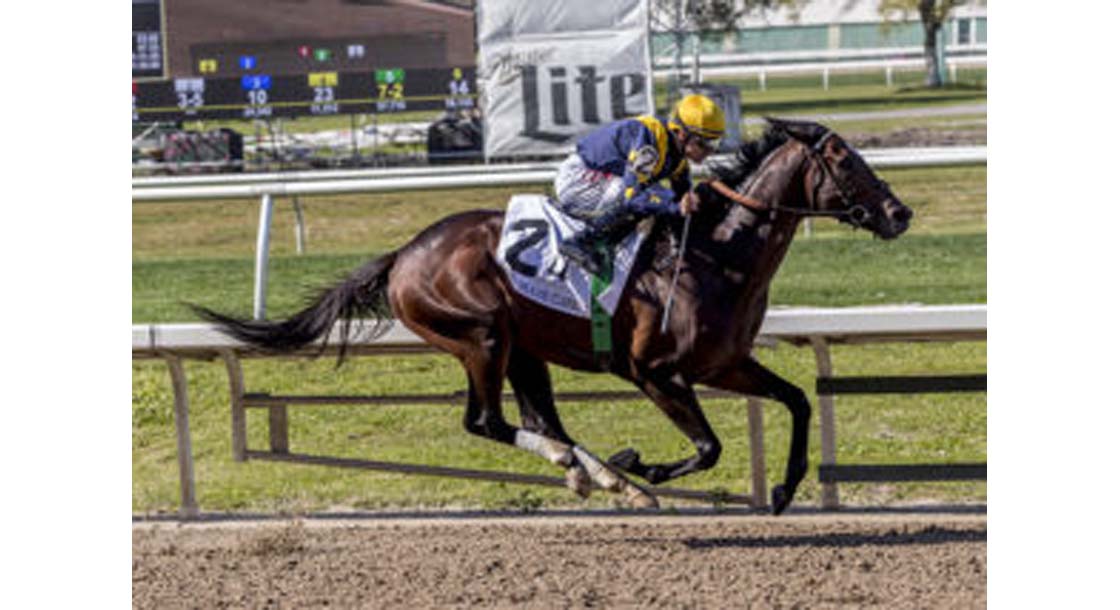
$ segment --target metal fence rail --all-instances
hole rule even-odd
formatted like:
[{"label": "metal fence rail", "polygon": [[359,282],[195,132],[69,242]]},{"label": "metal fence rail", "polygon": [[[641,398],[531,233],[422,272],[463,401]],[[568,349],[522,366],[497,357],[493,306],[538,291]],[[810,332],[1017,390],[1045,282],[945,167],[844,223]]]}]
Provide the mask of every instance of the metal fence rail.
[{"label": "metal fence rail", "polygon": [[[232,340],[208,324],[157,324],[132,326],[133,359],[162,359],[167,363],[174,391],[174,410],[180,474],[181,514],[188,517],[198,513],[188,413],[187,384],[182,359],[222,359],[228,374],[231,397],[232,448],[234,460],[264,459],[440,476],[466,476],[471,478],[548,485],[558,485],[559,479],[512,473],[496,473],[411,464],[395,464],[366,460],[352,460],[291,453],[288,444],[288,406],[300,404],[446,404],[460,394],[389,396],[276,396],[246,390],[240,362],[245,358],[276,358]],[[986,341],[986,304],[965,305],[771,309],[763,323],[758,341],[764,345],[780,341],[815,349],[819,378],[832,378],[830,345],[922,341]],[[835,483],[872,477],[959,476],[960,472],[933,471],[922,465],[917,473],[907,466],[871,470],[836,465],[834,395],[818,393],[820,413],[822,502],[827,508],[838,505]],[[751,458],[751,495],[714,494],[695,490],[659,490],[670,497],[745,503],[759,508],[766,503],[766,479],[762,429],[762,403],[752,397],[747,400]],[[406,329],[394,324],[386,334],[372,340],[367,329],[356,324],[351,328],[349,353],[355,356],[432,352],[432,348]],[[267,451],[249,449],[246,421],[246,408],[269,409],[269,446]],[[585,393],[557,394],[569,400],[640,397],[637,392]],[[342,340],[339,324],[327,339],[328,347],[337,347]],[[969,474],[983,466],[965,464]],[[300,353],[305,355],[317,352],[317,346]]]},{"label": "metal fence rail", "polygon": [[[343,185],[348,189],[328,192],[374,192],[423,188],[452,188],[474,186],[503,186],[507,184],[500,176],[516,175],[529,183],[550,184],[560,162],[538,162],[510,164],[483,164],[434,167],[277,172],[253,174],[213,174],[177,177],[137,177],[132,179],[132,196],[134,201],[149,201],[246,197],[258,197],[266,191],[241,188],[224,189],[219,187],[265,187],[275,195],[324,194],[319,183]],[[954,146],[875,149],[864,150],[860,153],[873,168],[915,167],[986,163],[986,146]],[[710,174],[706,165],[693,171],[694,176],[701,177]],[[708,164],[727,161],[727,155],[717,155]],[[318,185],[305,193],[295,185]],[[422,182],[429,177],[432,183]]]}]

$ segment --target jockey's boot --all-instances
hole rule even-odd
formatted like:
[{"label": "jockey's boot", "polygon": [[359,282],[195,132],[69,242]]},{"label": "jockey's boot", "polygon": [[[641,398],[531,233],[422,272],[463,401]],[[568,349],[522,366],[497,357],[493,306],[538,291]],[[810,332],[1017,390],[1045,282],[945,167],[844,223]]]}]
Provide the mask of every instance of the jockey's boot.
[{"label": "jockey's boot", "polygon": [[592,274],[597,276],[602,273],[605,262],[598,248],[598,237],[590,226],[560,242],[558,249],[561,254]]},{"label": "jockey's boot", "polygon": [[602,274],[607,262],[605,256],[612,256],[615,245],[629,234],[640,219],[635,217],[630,210],[621,207],[587,223],[583,229],[559,244],[558,248],[561,254],[570,259],[593,275],[598,276]]}]

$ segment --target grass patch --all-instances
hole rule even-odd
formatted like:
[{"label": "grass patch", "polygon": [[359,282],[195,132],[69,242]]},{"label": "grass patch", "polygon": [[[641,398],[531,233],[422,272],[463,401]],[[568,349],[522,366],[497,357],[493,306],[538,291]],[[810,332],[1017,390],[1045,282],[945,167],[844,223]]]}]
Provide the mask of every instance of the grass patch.
[{"label": "grass patch", "polygon": [[[192,431],[200,505],[207,510],[302,512],[342,506],[363,509],[398,507],[477,507],[531,511],[546,507],[570,506],[579,502],[564,490],[263,462],[234,463],[230,456],[228,386],[221,363],[188,362]],[[524,472],[560,477],[562,471],[527,453],[466,434],[461,428],[462,406],[379,406],[294,407],[289,411],[292,451],[345,457]],[[904,463],[985,460],[986,415],[983,395],[911,397],[842,397],[837,400],[839,462]],[[245,367],[247,389],[279,393],[363,393],[455,391],[464,387],[466,378],[453,358],[441,355],[357,358],[336,369],[332,358],[247,361]],[[178,487],[171,394],[165,367],[159,362],[133,362],[133,511],[151,513],[178,509]],[[694,452],[689,442],[650,403],[643,401],[618,401],[595,404],[560,404],[560,414],[571,435],[602,456],[632,446],[654,461],[676,460]],[[984,344],[905,344],[835,348],[834,361],[838,375],[972,372],[986,369]],[[719,465],[673,484],[692,489],[748,492],[750,472],[744,400],[705,400],[705,412],[726,447]],[[844,502],[903,500],[975,501],[984,499],[984,483],[947,484],[845,485],[840,489]],[[765,444],[770,485],[781,479],[789,441],[790,416],[778,403],[767,401],[765,411]],[[815,370],[811,350],[783,346],[759,351],[760,360],[800,386],[811,389]],[[626,389],[626,384],[611,377],[578,373],[553,367],[557,389]],[[796,501],[818,502],[819,429],[814,411],[810,472]],[[268,448],[266,411],[249,411],[249,447]],[[597,492],[585,506],[610,507],[614,498]],[[506,404],[507,416],[516,419],[516,407]]]},{"label": "grass patch", "polygon": [[986,302],[986,239],[984,235],[946,235],[942,236],[914,236],[897,241],[803,239],[795,242],[785,263],[772,284],[771,303],[783,305],[831,306],[902,303],[944,304]]},{"label": "grass patch", "polygon": [[[772,286],[771,302],[778,305],[842,306],[878,303],[920,302],[928,304],[986,302],[986,235],[918,235],[887,242],[862,237],[814,237],[795,241]],[[179,260],[133,261],[133,322],[173,322],[191,320],[193,316],[181,303],[187,301],[247,315],[252,310],[254,265],[252,259],[187,259]],[[292,314],[319,288],[334,283],[374,255],[342,255],[274,256],[270,262],[267,302],[271,318]]]},{"label": "grass patch", "polygon": [[[798,236],[771,292],[775,304],[832,305],[901,302],[948,303],[986,300],[986,167],[965,167],[882,171],[881,176],[890,182],[895,193],[916,212],[911,231],[896,241],[882,242],[830,220],[814,220],[811,237]],[[170,322],[191,319],[179,301],[191,301],[228,311],[251,311],[257,202],[231,200],[194,202],[138,203],[133,205],[133,322]],[[294,217],[279,204],[273,218],[268,304],[272,316],[292,312],[312,290],[332,282],[374,256],[399,247],[424,227],[445,214],[468,209],[501,207],[513,194],[541,187],[513,187],[498,189],[470,189],[454,192],[353,195],[301,199],[307,224],[308,255],[295,255]]]},{"label": "grass patch", "polygon": [[[313,254],[370,254],[396,249],[422,229],[445,215],[471,209],[502,209],[515,193],[546,193],[550,187],[538,184],[496,188],[465,189],[454,191],[413,192],[300,197],[306,224],[307,252]],[[132,251],[134,261],[173,260],[192,258],[253,258],[259,211],[258,199],[167,202],[133,202]],[[902,201],[913,208],[916,214],[910,234],[941,233],[973,233],[986,231],[986,166],[882,170],[878,172]],[[271,254],[281,256],[295,254],[295,216],[290,198],[276,198],[271,237]],[[815,222],[812,230],[822,235],[847,235],[851,232],[832,222]]]},{"label": "grass patch", "polygon": [[[963,133],[972,132],[972,140],[983,142],[986,138],[987,121],[986,115],[974,114],[970,115],[936,116],[911,116],[907,117],[869,120],[853,120],[835,121],[829,124],[842,136],[851,141],[853,135],[884,135],[894,132],[920,129],[935,133],[951,134],[959,137]],[[755,137],[763,130],[761,125],[744,129],[744,133],[750,137]],[[860,148],[872,148],[866,145]]]},{"label": "grass patch", "polygon": [[[339,195],[300,198],[305,220],[308,253],[316,254],[373,253],[398,248],[422,229],[443,216],[470,209],[503,208],[515,193],[545,193],[544,185],[525,185],[502,188],[470,189],[445,191]],[[259,199],[172,202],[141,202],[133,204],[133,260],[239,257],[253,258],[259,210]],[[280,256],[296,253],[295,216],[290,198],[277,198],[272,224],[271,253]]]}]

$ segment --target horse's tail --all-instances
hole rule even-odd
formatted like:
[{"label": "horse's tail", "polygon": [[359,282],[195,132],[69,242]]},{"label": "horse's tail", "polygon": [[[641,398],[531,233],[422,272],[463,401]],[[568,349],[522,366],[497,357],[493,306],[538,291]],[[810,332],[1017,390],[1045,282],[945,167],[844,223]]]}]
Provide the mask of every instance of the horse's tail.
[{"label": "horse's tail", "polygon": [[363,315],[370,315],[374,318],[373,336],[379,336],[388,330],[391,311],[387,297],[388,277],[397,257],[397,252],[392,252],[368,263],[355,271],[334,286],[325,289],[305,308],[287,319],[279,321],[245,320],[236,318],[193,304],[186,304],[200,317],[217,325],[220,331],[243,342],[269,351],[280,352],[294,351],[311,343],[321,337],[325,348],[330,331],[338,320],[342,320],[340,352],[338,362],[342,363],[350,336],[350,324],[353,319]]}]

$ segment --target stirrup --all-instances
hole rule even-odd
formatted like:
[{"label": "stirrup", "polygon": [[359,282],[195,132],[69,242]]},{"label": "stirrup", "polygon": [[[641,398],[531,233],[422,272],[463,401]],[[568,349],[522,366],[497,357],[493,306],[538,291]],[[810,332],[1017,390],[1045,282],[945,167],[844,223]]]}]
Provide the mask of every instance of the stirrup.
[{"label": "stirrup", "polygon": [[[603,270],[603,263],[597,249],[589,250],[570,240],[564,240],[558,245],[558,249],[561,254],[574,262],[586,270],[593,275],[597,276],[601,274]],[[596,248],[592,244],[591,248]]]}]

